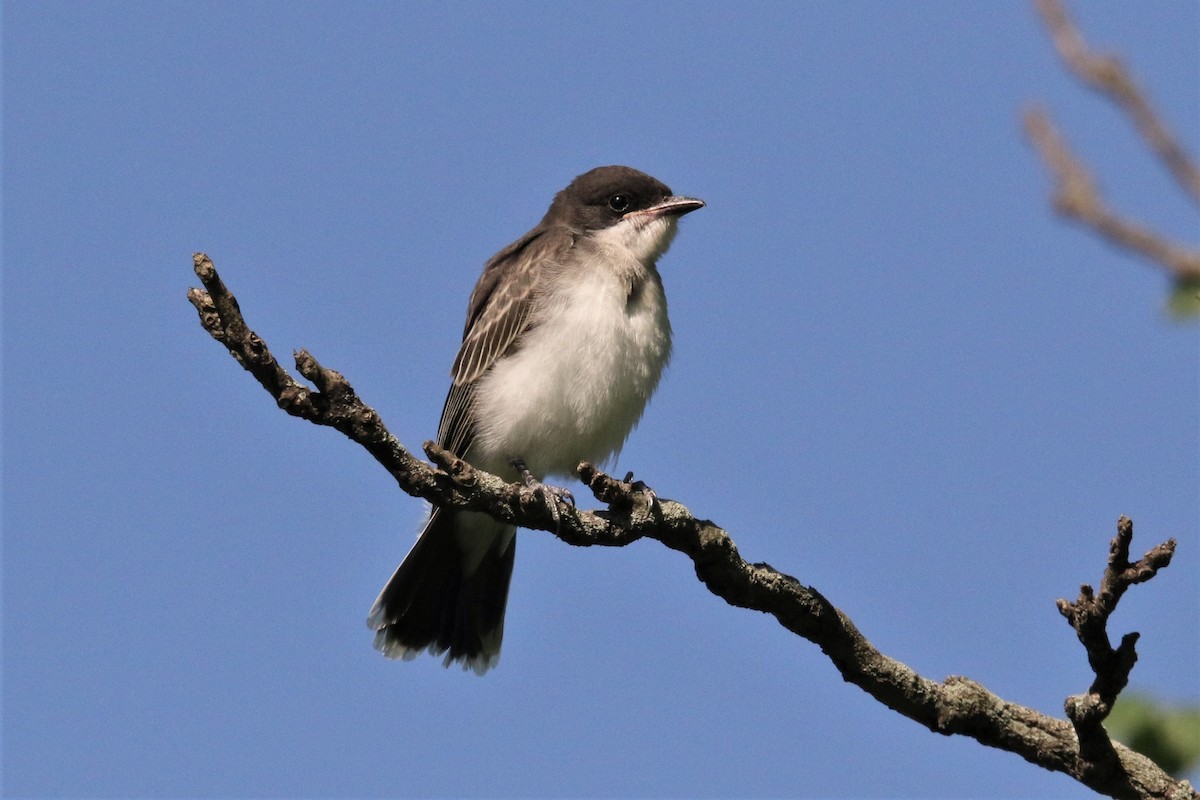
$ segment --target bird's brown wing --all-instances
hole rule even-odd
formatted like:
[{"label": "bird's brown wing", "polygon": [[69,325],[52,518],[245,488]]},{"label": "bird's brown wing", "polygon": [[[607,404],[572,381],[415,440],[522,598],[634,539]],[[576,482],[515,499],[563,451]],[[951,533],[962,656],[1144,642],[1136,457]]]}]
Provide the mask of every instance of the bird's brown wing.
[{"label": "bird's brown wing", "polygon": [[529,314],[547,264],[558,262],[574,244],[574,233],[562,228],[544,228],[538,227],[502,250],[489,260],[471,295],[463,340],[451,370],[452,382],[443,411],[438,436],[440,444],[461,457],[465,457],[473,438],[472,405],[474,385],[497,360],[510,352],[529,326]]}]

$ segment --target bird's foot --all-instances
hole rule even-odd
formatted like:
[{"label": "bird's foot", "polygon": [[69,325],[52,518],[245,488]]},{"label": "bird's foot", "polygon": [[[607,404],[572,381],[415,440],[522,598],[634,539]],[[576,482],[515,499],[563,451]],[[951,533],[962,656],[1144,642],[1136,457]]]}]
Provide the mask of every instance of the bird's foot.
[{"label": "bird's foot", "polygon": [[576,503],[573,495],[568,489],[543,483],[533,476],[523,461],[519,459],[510,459],[510,465],[519,472],[526,489],[541,499],[556,527],[561,525],[558,503],[562,503],[574,508]]},{"label": "bird's foot", "polygon": [[631,491],[642,494],[647,506],[651,513],[658,511],[659,507],[659,501],[656,494],[653,489],[640,480],[634,480],[634,472],[628,471],[622,482],[630,485]]}]

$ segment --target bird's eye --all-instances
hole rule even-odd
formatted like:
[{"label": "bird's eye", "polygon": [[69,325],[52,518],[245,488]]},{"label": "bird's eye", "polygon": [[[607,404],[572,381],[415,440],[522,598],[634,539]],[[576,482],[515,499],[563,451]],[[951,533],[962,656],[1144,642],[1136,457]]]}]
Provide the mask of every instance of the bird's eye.
[{"label": "bird's eye", "polygon": [[625,194],[616,194],[608,199],[608,206],[614,211],[622,213],[628,210],[630,206],[630,197]]}]

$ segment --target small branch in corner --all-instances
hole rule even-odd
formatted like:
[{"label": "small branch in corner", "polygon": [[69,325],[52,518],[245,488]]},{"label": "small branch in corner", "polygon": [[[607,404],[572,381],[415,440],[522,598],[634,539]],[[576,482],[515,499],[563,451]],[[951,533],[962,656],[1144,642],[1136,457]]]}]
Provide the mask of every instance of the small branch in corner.
[{"label": "small branch in corner", "polygon": [[[1178,291],[1192,296],[1200,284],[1200,251],[1180,244],[1145,225],[1116,213],[1106,204],[1088,168],[1072,151],[1044,108],[1033,106],[1023,113],[1024,129],[1055,181],[1053,204],[1057,212],[1088,227],[1110,243],[1146,259],[1166,269],[1174,279]],[[1190,199],[1200,204],[1200,172],[1117,57],[1093,52],[1059,0],[1036,0],[1037,8],[1065,66],[1084,83],[1100,92],[1130,118],[1143,140]]]},{"label": "small branch in corner", "polygon": [[1124,593],[1132,585],[1150,580],[1160,570],[1169,565],[1177,544],[1173,538],[1153,548],[1136,562],[1129,562],[1130,545],[1133,537],[1133,522],[1123,515],[1119,520],[1117,534],[1111,541],[1108,559],[1098,593],[1088,584],[1083,584],[1075,601],[1057,600],[1057,608],[1075,631],[1086,652],[1095,677],[1087,693],[1068,697],[1064,704],[1066,713],[1078,735],[1081,763],[1093,770],[1119,770],[1119,765],[1111,741],[1102,725],[1121,691],[1125,688],[1137,657],[1135,646],[1140,634],[1134,632],[1125,634],[1116,648],[1112,647],[1106,624]]}]

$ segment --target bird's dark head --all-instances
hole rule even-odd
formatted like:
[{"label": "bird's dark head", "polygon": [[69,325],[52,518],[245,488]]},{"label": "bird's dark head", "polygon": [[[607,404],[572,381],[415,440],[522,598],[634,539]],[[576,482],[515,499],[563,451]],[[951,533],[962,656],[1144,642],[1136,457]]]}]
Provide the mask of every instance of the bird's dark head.
[{"label": "bird's dark head", "polygon": [[652,263],[664,252],[674,236],[678,217],[705,206],[700,199],[673,195],[668,186],[644,172],[625,166],[602,166],[579,175],[557,195],[541,224],[568,227],[585,234],[600,234],[609,243],[628,248],[641,262]]}]

